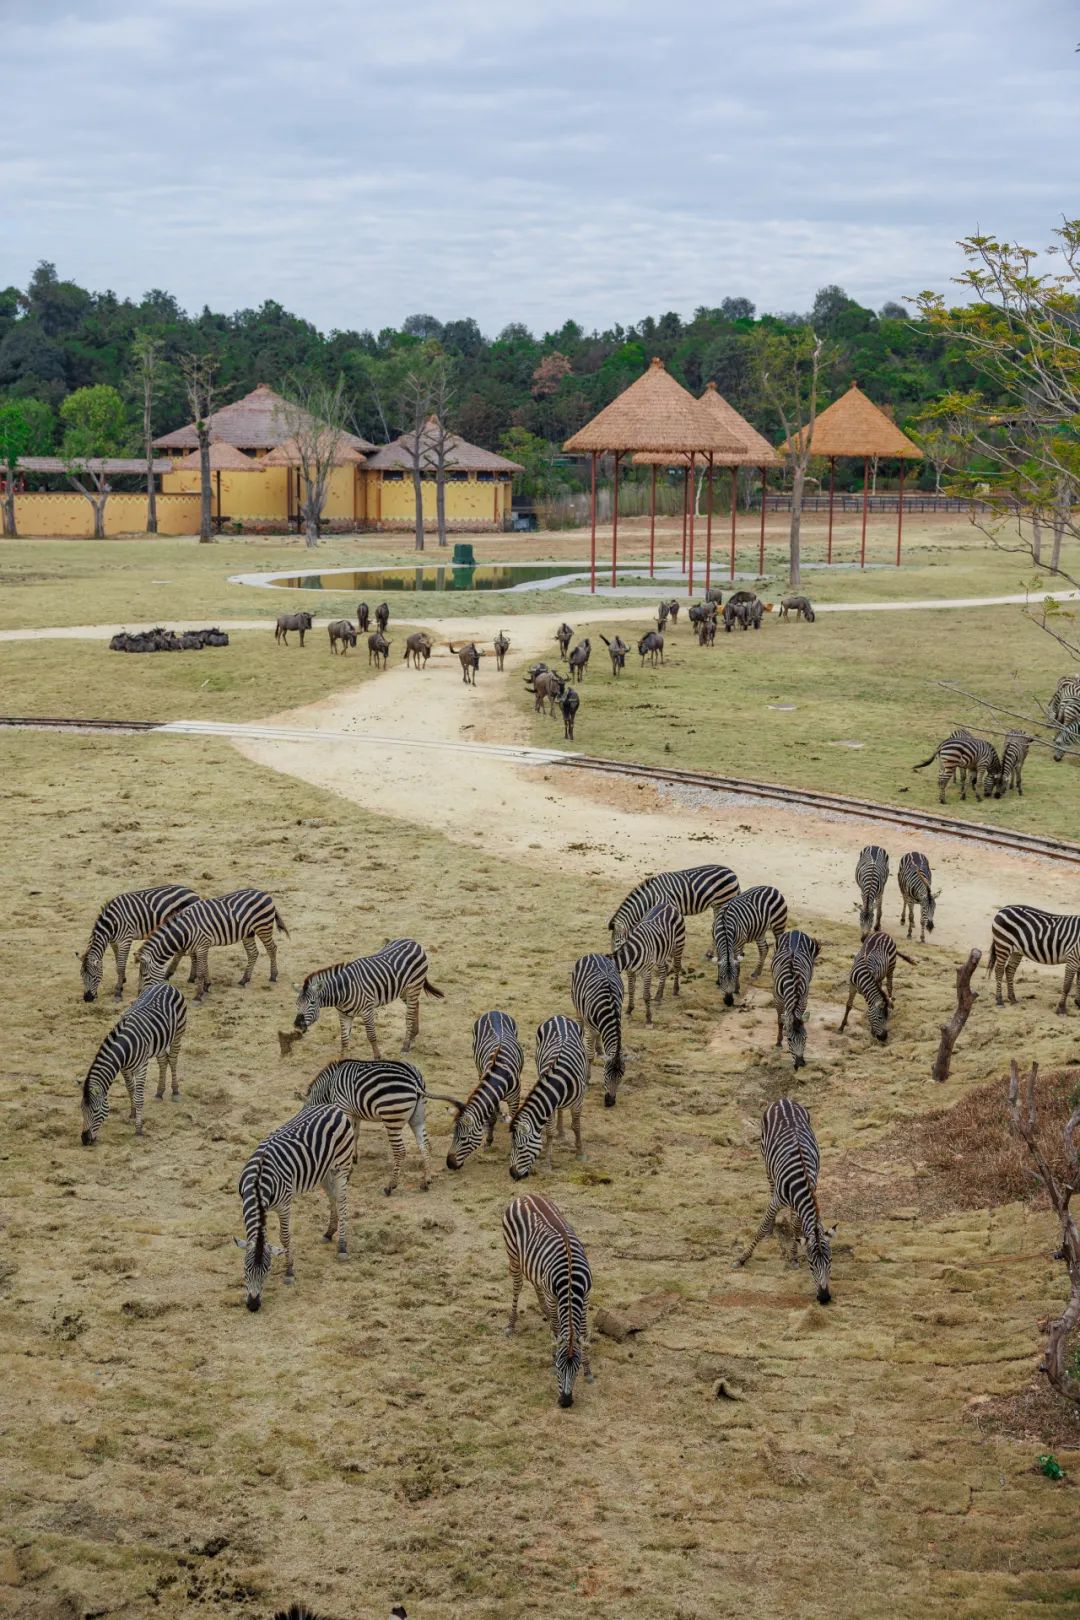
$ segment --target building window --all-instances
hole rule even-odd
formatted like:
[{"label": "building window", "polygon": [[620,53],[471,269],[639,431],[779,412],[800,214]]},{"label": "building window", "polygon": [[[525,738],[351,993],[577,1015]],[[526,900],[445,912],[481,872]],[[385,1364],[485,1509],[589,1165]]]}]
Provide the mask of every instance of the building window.
[{"label": "building window", "polygon": [[384,471],[382,477],[384,482],[398,482],[404,480],[404,473],[401,471]]},{"label": "building window", "polygon": [[464,471],[450,471],[447,475],[448,481],[453,482],[464,482],[468,480],[468,473]]},{"label": "building window", "polygon": [[476,476],[479,482],[494,482],[495,476],[492,472],[478,472]]}]

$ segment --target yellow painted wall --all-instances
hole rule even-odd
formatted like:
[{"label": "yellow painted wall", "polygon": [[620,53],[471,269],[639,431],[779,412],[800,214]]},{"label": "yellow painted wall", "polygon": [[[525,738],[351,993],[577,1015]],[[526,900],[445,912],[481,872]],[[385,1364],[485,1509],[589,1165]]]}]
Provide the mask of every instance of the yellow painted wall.
[{"label": "yellow painted wall", "polygon": [[[481,482],[471,477],[464,481],[451,481],[446,484],[446,502],[447,522],[453,524],[500,524],[510,505],[512,490],[511,482]],[[407,474],[403,479],[387,481],[376,474],[368,474],[370,480],[379,478],[381,487],[378,492],[369,490],[368,520],[391,524],[411,524],[416,516],[412,478]],[[425,525],[436,523],[436,485],[434,479],[424,479],[422,486]]]},{"label": "yellow painted wall", "polygon": [[[93,515],[89,502],[76,492],[29,492],[15,495],[16,525],[21,535],[88,537],[93,534]],[[157,500],[158,529],[160,534],[176,535],[197,533],[199,526],[199,498],[193,495],[159,494]],[[144,493],[124,492],[111,495],[105,507],[105,528],[108,535],[146,532],[146,497]]]},{"label": "yellow painted wall", "polygon": [[[221,510],[226,517],[285,522],[286,514],[287,468],[271,467],[260,473],[223,470],[221,474]],[[162,491],[199,495],[201,487],[199,469],[185,469],[162,475]],[[215,512],[217,507],[217,472],[211,478]]]}]

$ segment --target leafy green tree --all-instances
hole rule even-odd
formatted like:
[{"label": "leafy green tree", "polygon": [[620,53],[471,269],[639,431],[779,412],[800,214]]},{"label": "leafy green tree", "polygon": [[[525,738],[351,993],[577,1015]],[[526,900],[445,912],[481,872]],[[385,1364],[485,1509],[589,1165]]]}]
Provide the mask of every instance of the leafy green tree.
[{"label": "leafy green tree", "polygon": [[2,510],[3,532],[8,538],[17,536],[15,493],[18,460],[23,456],[50,454],[54,430],[53,412],[44,402],[28,398],[0,399],[0,478],[3,484]]},{"label": "leafy green tree", "polygon": [[94,517],[94,538],[105,538],[104,515],[111,488],[103,464],[104,458],[120,456],[127,450],[130,431],[124,401],[115,389],[107,385],[96,385],[74,391],[64,400],[59,412],[64,431],[61,452],[67,463],[67,475],[71,483],[89,501]]}]

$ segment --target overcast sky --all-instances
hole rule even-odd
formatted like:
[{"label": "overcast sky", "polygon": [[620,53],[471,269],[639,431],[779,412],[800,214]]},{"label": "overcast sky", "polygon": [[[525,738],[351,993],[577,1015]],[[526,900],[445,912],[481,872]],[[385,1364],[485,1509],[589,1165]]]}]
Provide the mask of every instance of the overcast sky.
[{"label": "overcast sky", "polygon": [[572,316],[591,328],[746,295],[765,310],[807,309],[818,286],[835,280],[867,305],[945,284],[960,264],[954,241],[979,226],[1041,247],[1062,213],[1078,213],[1079,18],[1073,0],[600,0],[423,0],[375,6],[364,0],[68,0],[0,0],[4,109],[0,129],[0,283],[24,284],[40,258],[87,286],[135,296],[158,285],[189,308],[235,309],[275,298],[322,328],[396,325],[411,312],[474,317],[489,334],[517,319],[541,332]]}]

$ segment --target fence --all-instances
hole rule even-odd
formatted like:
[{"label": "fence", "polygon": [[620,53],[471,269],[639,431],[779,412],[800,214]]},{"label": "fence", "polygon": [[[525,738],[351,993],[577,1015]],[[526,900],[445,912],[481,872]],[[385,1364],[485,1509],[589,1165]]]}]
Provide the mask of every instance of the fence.
[{"label": "fence", "polygon": [[[904,513],[924,512],[943,513],[951,512],[967,514],[975,510],[984,511],[990,508],[984,503],[953,496],[937,495],[921,492],[905,493],[903,499]],[[898,513],[899,493],[870,494],[867,498],[867,510],[871,513]],[[833,505],[835,513],[862,513],[863,497],[861,493],[835,494]],[[766,498],[766,512],[787,512],[791,510],[792,498],[790,493],[770,491]],[[802,507],[803,512],[827,512],[830,504],[828,495],[804,495]]]}]

